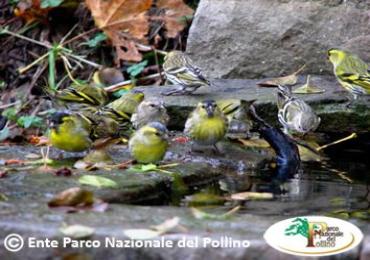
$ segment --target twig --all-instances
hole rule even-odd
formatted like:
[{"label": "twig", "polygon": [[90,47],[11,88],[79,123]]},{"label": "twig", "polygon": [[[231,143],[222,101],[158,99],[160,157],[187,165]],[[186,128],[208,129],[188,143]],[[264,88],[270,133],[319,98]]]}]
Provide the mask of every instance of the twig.
[{"label": "twig", "polygon": [[[123,86],[128,85],[132,83],[132,80],[127,80],[115,84],[104,88],[107,92],[113,92],[119,89]],[[156,78],[160,76],[162,74],[163,76],[163,73],[157,73],[153,74],[137,79],[138,81],[143,80]]]},{"label": "twig", "polygon": [[0,106],[0,109],[4,109],[10,107],[11,107],[20,103],[20,101],[16,101],[16,102],[5,104]]},{"label": "twig", "polygon": [[5,33],[3,34],[8,34],[19,38],[33,43],[47,48],[50,49],[53,47],[49,44],[41,42],[25,36],[18,34],[8,30],[9,29],[4,28],[4,29],[0,31],[0,34]]},{"label": "twig", "polygon": [[318,151],[319,151],[333,145],[338,144],[351,139],[357,138],[357,134],[356,133],[352,133],[352,134],[344,138],[340,139],[328,144],[321,146],[315,149]]},{"label": "twig", "polygon": [[68,61],[68,59],[63,55],[61,55],[61,59],[62,58],[65,69],[67,72],[68,76],[72,82],[73,81],[75,84],[80,85],[82,84],[80,83],[75,79],[74,78],[70,70],[71,65],[70,64]]},{"label": "twig", "polygon": [[70,39],[63,43],[63,45],[66,45],[78,39],[83,37],[96,31],[100,29],[98,28],[94,28],[92,29],[91,29]]},{"label": "twig", "polygon": [[46,53],[38,58],[28,65],[24,67],[18,69],[18,71],[21,75],[22,74],[28,70],[32,67],[34,66],[44,59],[49,55],[49,52]]},{"label": "twig", "polygon": [[80,61],[89,65],[98,69],[102,68],[103,66],[94,62],[88,60],[79,56],[69,53],[63,53],[66,55]]}]

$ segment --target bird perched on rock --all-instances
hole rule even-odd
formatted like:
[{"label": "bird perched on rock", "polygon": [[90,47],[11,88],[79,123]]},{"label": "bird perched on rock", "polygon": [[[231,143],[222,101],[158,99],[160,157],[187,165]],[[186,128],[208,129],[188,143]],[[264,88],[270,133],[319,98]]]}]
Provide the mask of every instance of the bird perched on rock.
[{"label": "bird perched on rock", "polygon": [[87,118],[80,114],[71,114],[73,113],[62,111],[64,112],[58,112],[54,114],[51,119],[49,139],[53,146],[62,150],[70,152],[79,152],[87,150],[91,147],[93,142],[90,136],[92,130],[92,126],[91,122]]},{"label": "bird perched on rock", "polygon": [[94,144],[94,142],[100,139],[113,139],[118,137],[119,130],[120,130],[118,122],[112,119],[95,115],[91,118],[86,116],[82,113],[72,113],[68,111],[54,113],[51,119],[50,129],[50,133],[49,137],[52,145],[59,149],[71,152],[81,152],[90,149]]},{"label": "bird perched on rock", "polygon": [[253,125],[253,123],[249,115],[249,107],[255,100],[248,101],[241,99],[225,99],[223,100],[219,100],[216,102],[221,111],[226,117],[228,121],[228,125],[227,136],[231,138],[242,138],[250,136],[250,131]]},{"label": "bird perched on rock", "polygon": [[136,109],[143,100],[144,96],[143,92],[134,90],[121,96],[121,97],[108,104],[102,108],[99,112],[99,114],[112,118],[117,121],[121,123],[126,123],[130,121],[132,115],[135,111]]},{"label": "bird perched on rock", "polygon": [[131,120],[132,123],[135,129],[137,129],[141,127],[150,122],[159,122],[166,126],[169,120],[169,115],[168,117],[167,111],[164,105],[164,102],[156,99],[152,99],[150,100],[146,100],[140,103],[136,110],[136,112],[132,115]]},{"label": "bird perched on rock", "polygon": [[162,124],[158,122],[152,122],[146,125],[145,125],[135,132],[129,141],[129,150],[131,155],[134,159],[140,163],[145,163],[145,164],[158,162],[162,160],[167,150],[168,145],[167,136],[167,131],[166,127]]},{"label": "bird perched on rock", "polygon": [[209,86],[210,82],[204,77],[200,68],[194,65],[193,61],[184,53],[180,51],[171,51],[165,56],[164,61],[163,67],[167,80],[174,84],[179,84],[181,88],[172,90],[162,93],[164,95],[177,95],[190,94],[197,90],[200,86]]},{"label": "bird perched on rock", "polygon": [[328,56],[330,60],[334,67],[334,73],[337,79],[342,86],[344,88],[352,94],[354,99],[361,95],[370,95],[370,73],[368,64],[367,64],[358,57],[350,52],[334,48],[328,51]]},{"label": "bird perched on rock", "polygon": [[289,134],[289,131],[295,132],[301,134],[305,134],[312,131],[315,131],[319,125],[321,120],[320,117],[318,117],[310,106],[302,100],[296,97],[292,97],[291,88],[286,86],[279,85],[277,95],[278,119],[284,128],[285,133]]},{"label": "bird perched on rock", "polygon": [[225,135],[227,130],[227,119],[221,111],[214,100],[206,100],[198,104],[196,108],[189,116],[185,124],[184,133],[190,137],[196,143],[202,145],[214,145],[217,151],[216,143],[222,139]]},{"label": "bird perched on rock", "polygon": [[48,90],[48,94],[60,101],[67,103],[67,105],[74,104],[86,104],[92,106],[102,106],[106,104],[109,100],[107,92],[104,89],[93,84],[83,84],[81,85],[73,85],[67,88],[62,90],[58,90],[57,92],[53,93]]}]

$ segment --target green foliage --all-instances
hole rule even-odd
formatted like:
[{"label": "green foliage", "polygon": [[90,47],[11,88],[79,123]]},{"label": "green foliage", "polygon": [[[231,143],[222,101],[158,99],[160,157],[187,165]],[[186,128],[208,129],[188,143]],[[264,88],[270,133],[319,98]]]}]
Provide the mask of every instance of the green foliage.
[{"label": "green foliage", "polygon": [[141,73],[147,65],[148,64],[148,60],[145,60],[141,62],[130,66],[130,67],[127,68],[127,73],[129,73],[131,77],[135,77]]},{"label": "green foliage", "polygon": [[120,89],[122,90],[115,91],[113,94],[114,97],[117,98],[118,98],[128,93],[129,92],[131,91],[126,89]]},{"label": "green foliage", "polygon": [[146,164],[142,165],[135,165],[129,168],[128,171],[133,172],[140,172],[142,173],[147,172],[154,171],[158,170],[158,166],[154,164]]},{"label": "green foliage", "polygon": [[63,0],[41,0],[41,8],[45,8],[56,7],[60,6],[63,2]]},{"label": "green foliage", "polygon": [[35,116],[22,116],[17,119],[17,124],[21,127],[25,128],[34,127],[42,127],[43,120],[41,117]]},{"label": "green foliage", "polygon": [[308,236],[308,231],[309,227],[308,220],[305,218],[297,218],[292,222],[295,223],[289,226],[289,227],[285,229],[285,235],[289,236],[293,235],[293,236],[297,235],[301,235],[307,238]]},{"label": "green foliage", "polygon": [[2,113],[2,116],[6,117],[8,120],[12,121],[16,121],[17,119],[17,114],[18,112],[16,108],[13,107],[5,109]]},{"label": "green foliage", "polygon": [[95,48],[100,46],[103,41],[107,40],[107,36],[104,33],[100,32],[102,33],[98,33],[92,38],[88,41],[82,44],[82,45],[86,45],[91,48]]}]

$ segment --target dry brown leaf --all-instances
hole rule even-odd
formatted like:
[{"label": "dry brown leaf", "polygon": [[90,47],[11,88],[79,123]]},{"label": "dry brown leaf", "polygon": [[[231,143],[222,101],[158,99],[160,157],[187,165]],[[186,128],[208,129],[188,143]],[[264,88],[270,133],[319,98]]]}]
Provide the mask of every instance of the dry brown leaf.
[{"label": "dry brown leaf", "polygon": [[117,61],[121,60],[140,61],[142,57],[135,45],[135,40],[144,41],[149,28],[147,12],[150,8],[152,4],[152,0],[109,0],[111,1],[103,0],[85,0],[87,6],[90,10],[97,26],[104,31],[107,36],[111,41],[117,52]]},{"label": "dry brown leaf", "polygon": [[294,85],[297,83],[298,79],[298,75],[306,66],[307,65],[303,65],[303,66],[293,73],[287,76],[280,77],[271,79],[263,82],[258,83],[259,86],[266,87],[275,87],[278,85],[288,85],[286,86]]},{"label": "dry brown leaf", "polygon": [[82,188],[76,187],[72,187],[74,188],[71,188],[61,192],[54,197],[48,204],[50,207],[69,206],[75,206],[82,205],[80,206],[86,205],[84,206],[92,205],[94,201],[93,194],[91,191],[80,189]]},{"label": "dry brown leaf", "polygon": [[160,9],[164,9],[165,13],[163,18],[167,32],[166,31],[166,36],[170,38],[174,38],[179,34],[177,33],[181,32],[186,26],[185,18],[194,14],[194,10],[188,6],[181,0],[157,0],[157,7]]}]

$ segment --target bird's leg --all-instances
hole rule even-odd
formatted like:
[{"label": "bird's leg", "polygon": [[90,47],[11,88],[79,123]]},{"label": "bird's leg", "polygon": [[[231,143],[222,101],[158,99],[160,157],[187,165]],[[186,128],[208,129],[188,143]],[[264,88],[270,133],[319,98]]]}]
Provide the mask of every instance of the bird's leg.
[{"label": "bird's leg", "polygon": [[347,96],[348,101],[346,102],[345,107],[347,109],[351,109],[354,101],[357,99],[357,95],[352,95],[354,96]]},{"label": "bird's leg", "polygon": [[213,150],[214,154],[223,154],[217,146],[217,143],[213,145]]}]

